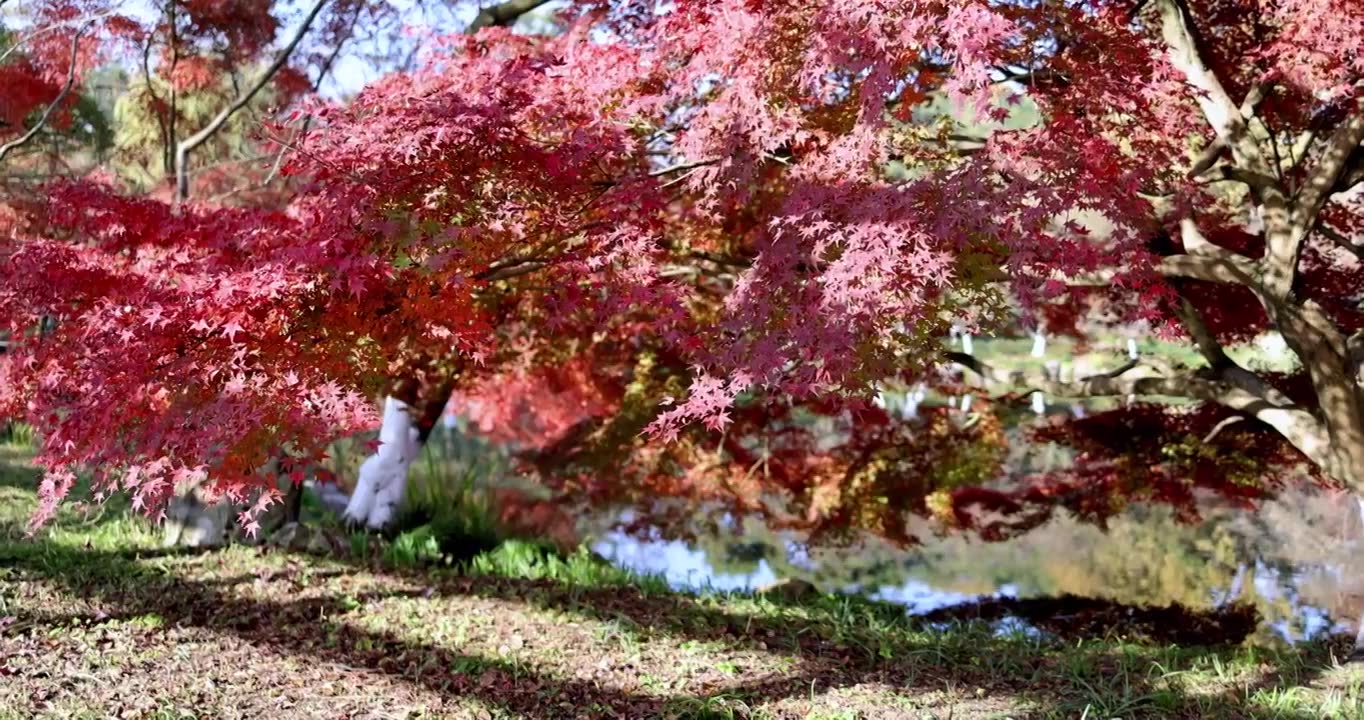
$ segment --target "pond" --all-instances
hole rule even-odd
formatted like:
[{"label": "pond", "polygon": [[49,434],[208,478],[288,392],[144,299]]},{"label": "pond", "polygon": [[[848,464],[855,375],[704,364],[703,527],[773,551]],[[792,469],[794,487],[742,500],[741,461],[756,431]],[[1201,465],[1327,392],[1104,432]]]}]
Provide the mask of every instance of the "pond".
[{"label": "pond", "polygon": [[[1254,623],[1241,634],[1260,644],[1296,643],[1338,633],[1354,633],[1364,607],[1364,500],[1341,492],[1293,490],[1252,511],[1229,507],[1206,497],[1199,506],[1205,522],[1182,523],[1166,508],[1133,505],[1102,529],[1062,515],[1020,537],[1002,543],[986,543],[964,536],[937,537],[921,533],[922,545],[902,550],[868,538],[851,547],[808,549],[796,535],[773,532],[756,523],[733,520],[718,532],[689,541],[658,537],[643,539],[611,531],[601,517],[581,519],[593,528],[592,549],[615,564],[633,571],[661,575],[677,590],[757,590],[789,578],[805,581],[826,592],[858,594],[903,606],[908,613],[949,619],[987,608],[996,616],[1001,632],[1028,631],[1039,623],[1020,623],[1017,617],[1076,611],[1078,599],[1106,603],[1083,612],[1176,605],[1217,619],[1253,607]],[[497,454],[451,425],[436,433],[414,475],[413,495],[452,479],[507,477]],[[1008,466],[1039,469],[1063,465],[1070,460],[1064,448],[1022,444],[1014,427]],[[1042,414],[1087,412],[1084,405],[1038,403],[1033,409]],[[888,403],[906,414],[925,398],[911,394]],[[962,398],[939,399],[961,408]]]},{"label": "pond", "polygon": [[1077,597],[1105,601],[1087,611],[1115,612],[1112,606],[1163,607],[1173,604],[1215,617],[1237,606],[1254,608],[1256,622],[1241,633],[1260,644],[1290,644],[1353,631],[1364,604],[1364,564],[1355,559],[1360,531],[1359,505],[1353,499],[1322,493],[1292,493],[1256,511],[1215,510],[1206,524],[1181,524],[1164,508],[1136,506],[1112,522],[1106,531],[1062,517],[1011,541],[988,544],[960,537],[929,539],[921,546],[902,551],[870,542],[850,548],[820,550],[813,558],[797,539],[748,527],[743,534],[692,541],[635,538],[613,531],[594,542],[593,550],[623,568],[662,576],[678,590],[753,591],[789,578],[807,581],[824,591],[858,594],[903,606],[907,613],[947,618],[975,616],[982,606],[999,606],[998,632],[1035,631],[1034,623],[1019,620],[1020,613],[1061,612]]}]

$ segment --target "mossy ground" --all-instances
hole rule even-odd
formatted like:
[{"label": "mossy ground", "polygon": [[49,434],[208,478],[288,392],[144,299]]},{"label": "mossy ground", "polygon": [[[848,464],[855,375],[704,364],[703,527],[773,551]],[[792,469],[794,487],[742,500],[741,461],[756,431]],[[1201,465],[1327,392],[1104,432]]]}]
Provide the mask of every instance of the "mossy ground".
[{"label": "mossy ground", "polygon": [[0,450],[0,718],[437,718],[1123,718],[1364,717],[1360,674],[1334,663],[1339,641],[1284,651],[1159,645],[1119,639],[1050,639],[998,635],[983,622],[932,626],[892,607],[834,595],[793,600],[725,594],[679,595],[655,579],[632,576],[582,554],[562,559],[525,543],[508,543],[457,566],[421,564],[423,539],[356,540],[351,557],[321,558],[247,546],[204,553],[164,553],[154,528],[113,505],[88,516],[70,508],[36,538],[24,538],[24,523],[34,501],[35,476],[17,447]]}]

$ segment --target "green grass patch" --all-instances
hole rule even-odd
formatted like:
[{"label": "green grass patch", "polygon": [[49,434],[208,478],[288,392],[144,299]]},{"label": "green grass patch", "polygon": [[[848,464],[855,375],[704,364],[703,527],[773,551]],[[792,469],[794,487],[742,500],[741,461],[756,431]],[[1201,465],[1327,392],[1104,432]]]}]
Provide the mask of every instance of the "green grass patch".
[{"label": "green grass patch", "polygon": [[111,501],[102,512],[67,507],[34,539],[22,535],[38,475],[15,452],[0,463],[0,663],[0,707],[17,717],[110,716],[141,697],[137,717],[213,714],[219,707],[266,714],[266,702],[286,697],[300,715],[349,716],[396,712],[393,698],[402,697],[416,717],[472,717],[851,718],[855,717],[1056,718],[1347,718],[1364,716],[1364,689],[1356,672],[1334,664],[1340,644],[1320,643],[1292,649],[1187,647],[999,633],[980,621],[930,627],[893,606],[845,596],[815,594],[795,600],[773,595],[673,592],[662,578],[633,575],[583,551],[565,556],[533,542],[505,541],[458,561],[444,551],[433,519],[391,539],[356,534],[346,556],[323,558],[241,546],[200,554],[161,551],[155,526]]}]

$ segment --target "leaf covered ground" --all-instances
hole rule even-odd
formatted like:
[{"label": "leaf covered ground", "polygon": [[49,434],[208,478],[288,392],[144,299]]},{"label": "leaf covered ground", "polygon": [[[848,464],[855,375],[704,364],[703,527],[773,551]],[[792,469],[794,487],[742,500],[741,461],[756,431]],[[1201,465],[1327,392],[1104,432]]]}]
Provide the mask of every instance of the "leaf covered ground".
[{"label": "leaf covered ground", "polygon": [[1341,643],[1277,652],[1244,648],[1201,649],[1119,639],[1042,639],[1021,634],[999,635],[986,623],[927,624],[893,607],[842,597],[803,598],[673,594],[657,580],[629,576],[582,555],[562,560],[526,544],[510,543],[459,568],[405,566],[399,554],[357,541],[349,557],[322,558],[246,546],[208,553],[161,552],[153,528],[114,509],[66,512],[37,538],[24,538],[24,522],[34,500],[35,474],[11,448],[0,471],[0,718],[761,718],[1123,718],[1360,717],[1364,707],[1357,671],[1333,663]]}]

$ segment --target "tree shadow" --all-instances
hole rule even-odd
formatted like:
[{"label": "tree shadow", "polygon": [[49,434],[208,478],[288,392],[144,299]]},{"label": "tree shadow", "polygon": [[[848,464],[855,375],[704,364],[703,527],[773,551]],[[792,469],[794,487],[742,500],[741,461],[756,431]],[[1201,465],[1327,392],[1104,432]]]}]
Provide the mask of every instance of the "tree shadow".
[{"label": "tree shadow", "polygon": [[[1045,662],[1033,639],[976,633],[948,648],[945,634],[887,634],[877,629],[903,620],[903,609],[858,601],[845,603],[843,618],[832,618],[794,603],[777,610],[742,610],[701,597],[647,592],[630,586],[588,587],[555,581],[471,576],[450,573],[383,570],[390,576],[419,583],[423,588],[367,591],[356,596],[329,595],[276,600],[243,597],[232,588],[261,576],[247,573],[199,581],[152,568],[147,559],[189,554],[175,549],[146,552],[101,552],[40,541],[0,547],[0,565],[113,610],[104,616],[33,612],[16,615],[18,626],[48,630],[76,623],[100,623],[154,614],[170,625],[205,629],[312,662],[324,661],[384,674],[450,699],[467,698],[529,718],[580,717],[581,708],[592,708],[593,717],[667,718],[718,698],[738,698],[749,704],[780,701],[867,683],[889,684],[903,694],[940,692],[948,683],[985,688],[1027,701],[1041,714],[1078,715],[1084,703],[1080,684],[1106,683],[1105,672],[1116,672],[1121,661],[1102,650],[1076,651],[1069,655],[1086,669],[1069,681]],[[468,596],[505,601],[625,626],[641,640],[696,641],[787,659],[786,670],[776,676],[730,683],[707,693],[667,696],[613,688],[591,680],[558,677],[498,656],[462,653],[393,632],[361,628],[347,622],[324,624],[318,618],[346,614],[359,601],[421,596]],[[1149,673],[1125,678],[1128,696],[1160,698],[1151,716],[1187,716],[1204,705],[1191,695],[1156,686]],[[1244,697],[1218,699],[1225,717],[1309,718],[1252,707]],[[1265,676],[1267,688],[1289,687],[1311,677],[1284,666],[1277,677]],[[318,569],[335,577],[360,570]],[[1209,648],[1194,655],[1216,656],[1220,652]],[[561,701],[569,699],[576,710],[565,710]],[[1123,716],[1142,716],[1140,706]],[[0,629],[0,640],[13,633]]]}]

